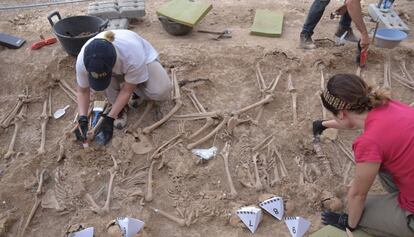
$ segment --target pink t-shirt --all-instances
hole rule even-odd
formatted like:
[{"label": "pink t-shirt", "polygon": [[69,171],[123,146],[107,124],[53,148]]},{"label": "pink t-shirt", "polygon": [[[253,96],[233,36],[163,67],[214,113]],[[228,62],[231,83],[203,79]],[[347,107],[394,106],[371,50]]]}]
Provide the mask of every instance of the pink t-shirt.
[{"label": "pink t-shirt", "polygon": [[400,192],[398,198],[400,206],[404,209],[414,213],[414,109],[397,101],[392,100],[387,104],[374,109],[369,112],[365,122],[364,133],[357,138],[353,144],[353,149],[357,163],[370,162],[381,163],[381,171],[385,171],[392,175],[394,181]]}]

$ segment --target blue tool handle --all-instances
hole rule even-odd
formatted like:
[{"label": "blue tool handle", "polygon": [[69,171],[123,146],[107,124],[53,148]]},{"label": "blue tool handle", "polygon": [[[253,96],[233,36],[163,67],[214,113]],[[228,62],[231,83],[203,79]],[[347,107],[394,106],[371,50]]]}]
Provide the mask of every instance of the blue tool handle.
[{"label": "blue tool handle", "polygon": [[92,127],[95,127],[97,123],[100,116],[101,112],[97,111],[95,111],[93,117],[92,123]]}]

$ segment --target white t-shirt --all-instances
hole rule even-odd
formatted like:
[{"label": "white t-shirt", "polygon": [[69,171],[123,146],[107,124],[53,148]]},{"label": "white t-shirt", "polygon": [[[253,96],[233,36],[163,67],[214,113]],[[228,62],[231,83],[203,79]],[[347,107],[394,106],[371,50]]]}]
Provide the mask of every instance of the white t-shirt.
[{"label": "white t-shirt", "polygon": [[[148,70],[146,65],[152,62],[158,58],[158,54],[151,44],[136,33],[128,30],[110,30],[115,34],[115,39],[113,43],[117,53],[117,59],[112,71],[113,74],[118,75],[123,75],[126,82],[133,84],[138,84],[147,81],[149,78]],[[77,58],[76,67],[77,82],[80,87],[85,88],[89,87],[88,76],[83,60],[85,47],[95,38],[102,38],[105,32],[101,32],[96,36],[85,43],[80,52]]]}]

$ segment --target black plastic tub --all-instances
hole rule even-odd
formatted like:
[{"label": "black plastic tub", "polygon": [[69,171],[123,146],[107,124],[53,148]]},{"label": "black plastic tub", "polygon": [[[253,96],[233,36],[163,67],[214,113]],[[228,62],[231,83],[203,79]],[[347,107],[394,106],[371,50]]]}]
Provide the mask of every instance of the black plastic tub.
[{"label": "black plastic tub", "polygon": [[[104,20],[101,18],[93,16],[76,16],[64,18],[62,19],[58,11],[50,13],[47,18],[52,27],[54,33],[57,37],[62,46],[67,53],[74,56],[78,55],[82,47],[87,41],[101,32],[107,27],[109,20]],[[55,15],[59,20],[54,23],[52,19]]]}]

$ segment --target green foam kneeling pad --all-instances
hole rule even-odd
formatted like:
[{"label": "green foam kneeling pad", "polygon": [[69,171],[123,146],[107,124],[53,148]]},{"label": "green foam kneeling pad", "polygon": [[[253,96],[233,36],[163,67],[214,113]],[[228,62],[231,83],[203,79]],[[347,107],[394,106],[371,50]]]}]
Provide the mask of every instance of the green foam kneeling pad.
[{"label": "green foam kneeling pad", "polygon": [[192,2],[188,0],[173,0],[166,3],[161,6],[155,13],[159,16],[164,16],[171,20],[181,24],[193,27],[199,23],[204,17],[212,8],[211,4],[196,2]]},{"label": "green foam kneeling pad", "polygon": [[258,9],[256,11],[253,24],[251,28],[251,34],[256,35],[272,37],[276,37],[281,36],[283,27],[283,22],[284,16],[283,12],[279,11],[272,11],[265,9]]}]

